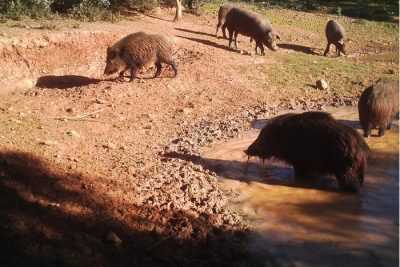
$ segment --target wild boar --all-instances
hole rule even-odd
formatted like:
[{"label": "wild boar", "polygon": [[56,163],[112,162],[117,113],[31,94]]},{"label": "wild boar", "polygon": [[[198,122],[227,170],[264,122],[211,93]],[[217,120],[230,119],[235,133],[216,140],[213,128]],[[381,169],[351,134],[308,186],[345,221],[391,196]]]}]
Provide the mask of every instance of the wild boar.
[{"label": "wild boar", "polygon": [[308,174],[334,174],[341,189],[345,191],[358,191],[362,185],[364,180],[364,172],[367,165],[367,160],[369,149],[363,138],[357,131],[350,127],[340,123],[327,113],[321,112],[306,112],[299,114],[285,114],[271,119],[261,131],[258,137],[248,148],[245,152],[248,156],[256,156],[263,159],[275,158],[286,162],[292,165],[294,169],[296,178],[304,178]]},{"label": "wild boar", "polygon": [[131,73],[130,81],[132,81],[136,76],[138,70],[143,67],[154,63],[156,67],[156,72],[154,77],[158,77],[161,73],[162,63],[165,63],[171,66],[174,71],[174,78],[177,74],[177,67],[173,57],[173,45],[167,38],[161,35],[153,34],[149,34],[142,32],[138,32],[129,35],[121,39],[112,46],[107,48],[107,55],[106,66],[104,72],[105,75],[110,75],[118,72],[120,77],[122,77],[126,70],[130,69],[130,75]]}]

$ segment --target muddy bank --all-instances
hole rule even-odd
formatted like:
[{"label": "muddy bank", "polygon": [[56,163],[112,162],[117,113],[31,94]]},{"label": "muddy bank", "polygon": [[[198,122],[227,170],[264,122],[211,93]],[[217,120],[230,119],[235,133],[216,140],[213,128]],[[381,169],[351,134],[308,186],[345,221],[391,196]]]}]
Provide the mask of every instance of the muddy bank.
[{"label": "muddy bank", "polygon": [[118,38],[121,34],[97,31],[68,31],[64,32],[36,34],[24,38],[0,36],[0,56],[1,60],[0,67],[0,81],[2,85],[1,93],[9,92],[20,89],[25,90],[34,86],[39,77],[50,75],[62,75],[75,73],[81,76],[98,77],[101,72],[102,65],[105,57],[105,48]]}]

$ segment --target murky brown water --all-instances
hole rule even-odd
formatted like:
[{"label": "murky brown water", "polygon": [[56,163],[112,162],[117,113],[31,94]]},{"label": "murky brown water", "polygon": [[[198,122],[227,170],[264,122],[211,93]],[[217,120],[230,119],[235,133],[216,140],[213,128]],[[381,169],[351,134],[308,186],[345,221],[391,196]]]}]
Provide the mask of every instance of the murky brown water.
[{"label": "murky brown water", "polygon": [[[231,204],[251,221],[257,233],[252,244],[252,249],[274,255],[278,260],[277,265],[294,266],[398,266],[398,213],[399,209],[398,200],[398,153],[399,149],[398,136],[398,124],[382,138],[371,137],[367,140],[372,152],[363,188],[359,194],[339,193],[334,177],[324,177],[312,184],[296,184],[290,167],[278,162],[266,161],[264,166],[257,159],[252,160],[246,169],[246,157],[242,151],[257,137],[259,130],[255,129],[239,139],[205,149],[202,156],[206,165],[215,171],[223,178],[221,182],[225,188],[234,190],[240,194]],[[358,115],[355,109],[331,110],[336,118],[340,119],[354,127],[358,127]]]}]

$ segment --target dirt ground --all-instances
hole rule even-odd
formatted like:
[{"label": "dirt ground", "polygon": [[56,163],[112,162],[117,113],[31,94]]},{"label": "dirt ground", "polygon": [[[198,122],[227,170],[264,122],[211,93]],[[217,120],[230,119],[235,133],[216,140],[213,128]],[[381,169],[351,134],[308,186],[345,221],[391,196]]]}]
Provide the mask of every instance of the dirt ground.
[{"label": "dirt ground", "polygon": [[[0,266],[280,266],[267,255],[253,255],[246,245],[246,240],[252,233],[246,219],[228,205],[236,192],[221,190],[216,174],[195,163],[201,147],[238,136],[248,128],[252,120],[272,116],[287,109],[323,110],[328,106],[354,105],[365,87],[381,76],[398,77],[398,25],[360,21],[344,17],[338,18],[350,30],[349,56],[335,58],[332,51],[329,58],[321,57],[325,45],[323,26],[331,16],[280,10],[267,12],[282,37],[279,52],[266,51],[266,56],[254,55],[253,46],[246,37],[239,36],[241,52],[230,50],[225,39],[215,37],[215,15],[207,13],[200,17],[187,14],[181,23],[171,23],[172,11],[163,10],[155,14],[135,16],[114,24],[100,22],[88,24],[54,20],[56,30],[49,30],[34,21],[0,23],[0,46],[2,93],[0,100],[0,231],[1,247]],[[179,75],[172,79],[172,70],[165,66],[160,78],[153,79],[154,69],[143,70],[140,77],[131,83],[103,80],[102,72],[105,66],[105,48],[125,34],[139,30],[167,34],[175,41]],[[314,85],[321,77],[330,83],[330,90],[317,90]]]}]

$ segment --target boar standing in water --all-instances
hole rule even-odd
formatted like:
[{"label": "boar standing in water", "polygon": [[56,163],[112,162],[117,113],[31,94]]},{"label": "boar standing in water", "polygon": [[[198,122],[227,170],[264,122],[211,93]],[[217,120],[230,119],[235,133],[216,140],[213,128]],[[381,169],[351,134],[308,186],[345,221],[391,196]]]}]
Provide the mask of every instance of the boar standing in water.
[{"label": "boar standing in water", "polygon": [[345,191],[357,192],[363,184],[364,176],[364,172],[367,165],[367,158],[369,150],[368,146],[358,132],[350,127],[339,123],[332,116],[327,113],[321,112],[306,112],[301,114],[285,114],[271,119],[261,131],[258,137],[248,148],[245,152],[248,156],[256,156],[263,159],[274,158],[284,161],[292,165],[294,169],[296,178],[300,178],[304,177],[308,174],[320,173],[321,174],[334,174],[341,189]]},{"label": "boar standing in water", "polygon": [[377,127],[379,130],[378,135],[383,136],[385,132],[385,129],[390,129],[392,121],[395,119],[399,110],[399,88],[398,81],[383,79],[379,79],[375,84],[365,89],[360,98],[358,104],[359,115],[360,123],[364,132],[364,137],[369,137],[371,130]]},{"label": "boar standing in water", "polygon": [[255,53],[257,54],[257,48],[259,48],[261,52],[261,55],[265,55],[263,45],[266,45],[270,49],[274,51],[278,50],[278,46],[276,44],[276,39],[280,39],[279,34],[274,31],[271,26],[270,22],[265,19],[260,15],[254,12],[248,11],[237,7],[233,7],[226,15],[225,22],[226,27],[229,33],[229,48],[233,40],[235,41],[235,46],[237,49],[237,35],[240,34],[247,36],[256,41]]},{"label": "boar standing in water", "polygon": [[154,63],[156,67],[156,72],[154,77],[158,77],[161,73],[162,63],[166,63],[172,67],[176,77],[177,73],[177,69],[176,64],[173,58],[173,45],[166,37],[155,34],[149,34],[142,32],[136,32],[138,33],[131,34],[123,38],[112,46],[107,48],[107,55],[106,66],[104,72],[105,75],[110,75],[115,73],[119,73],[119,77],[123,77],[124,72],[129,69],[131,74],[130,81],[132,81],[136,76],[138,70],[143,67]]},{"label": "boar standing in water", "polygon": [[346,55],[345,46],[345,31],[343,27],[337,22],[333,20],[329,20],[326,26],[325,31],[326,36],[327,40],[327,46],[324,55],[325,57],[329,53],[330,45],[333,44],[335,45],[336,49],[337,56],[340,56],[340,52],[341,52],[345,55]]}]

